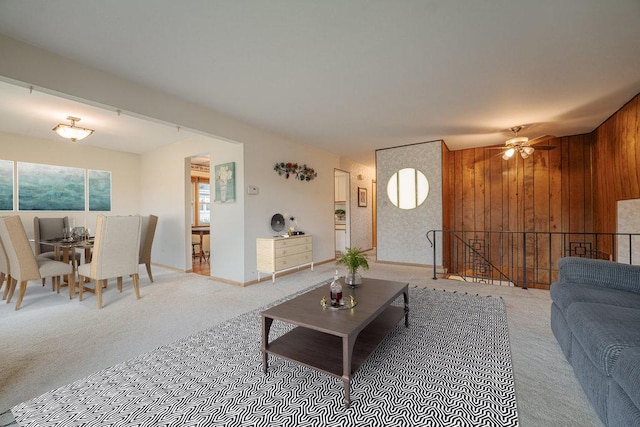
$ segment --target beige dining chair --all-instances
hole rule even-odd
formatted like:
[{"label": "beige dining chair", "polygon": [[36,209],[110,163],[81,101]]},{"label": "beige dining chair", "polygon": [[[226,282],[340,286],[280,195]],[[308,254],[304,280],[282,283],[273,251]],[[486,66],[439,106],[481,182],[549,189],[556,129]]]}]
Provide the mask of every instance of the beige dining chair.
[{"label": "beige dining chair", "polygon": [[204,254],[205,260],[208,264],[210,261],[210,234],[206,234],[204,235],[203,236],[202,251]]},{"label": "beige dining chair", "polygon": [[17,283],[21,283],[15,309],[19,310],[25,293],[28,281],[49,277],[53,278],[56,289],[59,291],[61,276],[66,276],[69,284],[69,295],[72,299],[75,289],[75,284],[73,280],[73,267],[69,264],[44,258],[36,258],[33,252],[22,222],[19,216],[12,216],[0,218],[0,239],[2,240],[7,257],[12,280],[6,302],[10,303]]},{"label": "beige dining chair", "polygon": [[41,242],[44,240],[50,240],[63,237],[63,230],[69,227],[68,222],[68,217],[42,218],[36,216],[33,220],[34,230],[34,248],[36,256],[43,256],[54,260],[55,254],[53,246]]},{"label": "beige dining chair", "polygon": [[[42,242],[48,240],[63,238],[64,236],[63,230],[69,228],[69,220],[68,216],[62,217],[41,218],[36,216],[33,220],[34,240],[34,250],[37,257],[41,257],[48,258],[52,260],[56,260],[54,247]],[[81,259],[81,254],[76,252],[74,260],[69,260],[69,262],[75,262],[76,268],[79,264]],[[43,285],[45,284],[43,279]]]},{"label": "beige dining chair", "polygon": [[108,216],[98,215],[97,220],[92,259],[90,263],[80,265],[78,269],[80,287],[79,288],[79,300],[83,299],[85,277],[91,279],[95,282],[93,291],[97,298],[98,308],[102,308],[102,291],[109,278],[117,278],[118,289],[122,293],[122,283],[123,277],[131,276],[133,280],[133,285],[137,300],[140,299],[139,284],[139,258],[142,218],[138,216]]},{"label": "beige dining chair", "polygon": [[[2,291],[2,300],[6,300],[9,290],[11,279],[8,260],[4,245],[0,237],[0,291]],[[4,292],[2,289],[4,285]]]},{"label": "beige dining chair", "polygon": [[154,215],[142,216],[141,236],[140,243],[139,264],[145,264],[149,279],[153,283],[153,278],[151,268],[151,253],[153,241],[157,224],[158,217]]}]

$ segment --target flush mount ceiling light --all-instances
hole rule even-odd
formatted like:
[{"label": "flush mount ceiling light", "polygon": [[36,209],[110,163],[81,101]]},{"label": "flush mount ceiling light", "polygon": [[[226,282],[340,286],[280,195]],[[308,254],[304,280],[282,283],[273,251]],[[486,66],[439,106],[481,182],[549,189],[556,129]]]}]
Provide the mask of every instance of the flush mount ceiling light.
[{"label": "flush mount ceiling light", "polygon": [[77,126],[74,124],[82,119],[70,116],[66,119],[72,122],[69,124],[65,124],[61,123],[54,127],[53,130],[62,137],[69,139],[74,142],[81,140],[92,134],[94,130]]}]

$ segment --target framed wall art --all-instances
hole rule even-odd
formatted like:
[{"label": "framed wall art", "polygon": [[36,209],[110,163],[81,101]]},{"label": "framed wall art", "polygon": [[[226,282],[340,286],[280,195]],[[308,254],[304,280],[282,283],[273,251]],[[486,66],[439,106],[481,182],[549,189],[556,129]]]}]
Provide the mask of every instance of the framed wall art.
[{"label": "framed wall art", "polygon": [[231,162],[223,164],[216,165],[214,169],[215,183],[215,197],[214,201],[217,203],[226,203],[235,202],[236,198],[235,187],[235,162]]},{"label": "framed wall art", "polygon": [[14,161],[0,160],[0,211],[12,211],[14,208]]},{"label": "framed wall art", "polygon": [[366,188],[358,187],[358,207],[367,207],[367,190]]},{"label": "framed wall art", "polygon": [[17,162],[18,190],[18,209],[22,211],[85,211],[85,169],[32,163]]},{"label": "framed wall art", "polygon": [[88,197],[89,211],[111,211],[111,171],[91,170],[87,170],[88,190]]}]

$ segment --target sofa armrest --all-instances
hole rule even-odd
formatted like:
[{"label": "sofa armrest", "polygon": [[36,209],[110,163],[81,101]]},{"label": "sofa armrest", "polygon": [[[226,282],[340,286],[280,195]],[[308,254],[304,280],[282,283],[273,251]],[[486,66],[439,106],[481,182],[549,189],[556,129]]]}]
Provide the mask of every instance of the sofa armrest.
[{"label": "sofa armrest", "polygon": [[640,266],[624,264],[610,261],[577,257],[567,257],[558,260],[559,273],[558,282],[574,283],[640,293]]}]

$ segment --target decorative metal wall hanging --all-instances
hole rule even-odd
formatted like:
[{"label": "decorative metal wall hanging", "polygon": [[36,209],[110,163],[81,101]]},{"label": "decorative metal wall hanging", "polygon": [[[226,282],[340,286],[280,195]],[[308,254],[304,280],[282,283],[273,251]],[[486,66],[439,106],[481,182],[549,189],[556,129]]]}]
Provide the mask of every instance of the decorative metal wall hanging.
[{"label": "decorative metal wall hanging", "polygon": [[295,177],[296,180],[305,181],[311,181],[317,177],[317,173],[314,169],[309,167],[305,164],[299,165],[296,163],[286,162],[275,163],[274,170],[279,175],[283,176],[288,179],[291,176]]}]

